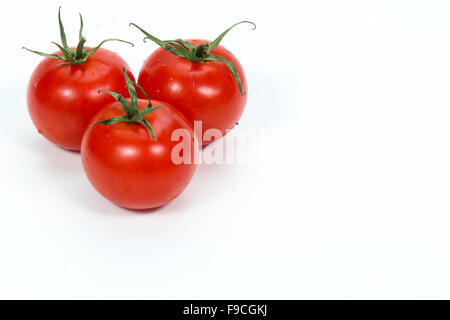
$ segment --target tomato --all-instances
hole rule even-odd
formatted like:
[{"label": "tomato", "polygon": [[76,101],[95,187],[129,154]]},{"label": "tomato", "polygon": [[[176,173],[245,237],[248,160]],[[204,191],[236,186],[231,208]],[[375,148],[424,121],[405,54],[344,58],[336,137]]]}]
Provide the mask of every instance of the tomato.
[{"label": "tomato", "polygon": [[[202,133],[211,128],[219,129],[224,136],[227,129],[232,129],[242,115],[247,99],[247,95],[241,95],[238,87],[229,69],[221,61],[201,62],[192,62],[184,58],[178,57],[159,47],[145,62],[139,74],[138,82],[153,98],[169,102],[176,107],[192,122],[196,120],[202,121]],[[214,49],[213,53],[221,55],[233,62],[241,76],[243,90],[247,91],[247,84],[243,69],[235,57],[221,45]],[[200,40],[187,40],[195,45],[204,42]],[[209,143],[205,140],[204,144]]]},{"label": "tomato", "polygon": [[30,116],[39,133],[58,146],[72,150],[79,150],[83,133],[91,118],[106,104],[115,100],[109,95],[99,95],[97,90],[102,89],[114,91],[127,96],[128,94],[122,74],[122,67],[125,66],[130,77],[133,77],[126,62],[118,55],[110,50],[98,48],[106,41],[119,39],[107,39],[94,48],[85,48],[84,44],[86,40],[82,35],[82,20],[80,15],[81,22],[79,43],[77,47],[68,47],[60,17],[59,16],[62,45],[58,45],[60,51],[50,54],[29,50],[45,57],[32,73],[27,90],[27,103]]},{"label": "tomato", "polygon": [[[243,68],[235,56],[218,43],[232,27],[225,31],[213,42],[195,39],[187,40],[161,41],[132,23],[148,37],[162,47],[154,51],[144,63],[139,73],[138,82],[149,95],[153,98],[167,102],[177,107],[191,122],[202,121],[202,136],[207,129],[219,129],[222,135],[226,135],[227,129],[233,128],[242,115],[247,99],[247,83]],[[203,141],[204,146],[210,141]]]},{"label": "tomato", "polygon": [[92,55],[87,60],[85,64],[77,65],[63,65],[56,59],[46,58],[39,64],[33,73],[29,82],[27,96],[28,109],[33,122],[39,132],[52,142],[66,149],[79,150],[84,130],[93,116],[106,104],[115,100],[109,95],[98,94],[98,90],[102,88],[129,96],[122,75],[122,66],[125,66],[131,78],[133,77],[126,62],[114,52],[100,48]]},{"label": "tomato", "polygon": [[[161,206],[169,202],[179,195],[186,187],[194,174],[196,167],[194,160],[197,152],[193,129],[185,117],[178,110],[167,103],[155,100],[148,100],[138,99],[133,103],[132,99],[123,99],[108,105],[103,108],[95,115],[82,140],[81,153],[84,170],[89,180],[98,192],[108,199],[120,206],[132,209],[147,209]],[[179,142],[172,140],[172,134],[177,128],[189,133],[186,137],[192,155],[186,163],[176,164],[172,158],[172,152]],[[135,112],[126,110],[123,105],[128,106],[135,104],[141,113],[149,106],[162,106],[140,118],[147,121],[148,128],[139,120],[135,123],[133,119],[138,119]],[[136,95],[130,92],[131,97]]]}]

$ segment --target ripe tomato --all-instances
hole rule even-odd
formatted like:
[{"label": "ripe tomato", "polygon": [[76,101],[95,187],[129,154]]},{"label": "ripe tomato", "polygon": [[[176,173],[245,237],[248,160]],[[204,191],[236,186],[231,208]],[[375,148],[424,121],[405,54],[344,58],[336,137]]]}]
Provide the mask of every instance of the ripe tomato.
[{"label": "ripe tomato", "polygon": [[93,116],[104,106],[114,100],[110,95],[98,94],[98,90],[102,88],[129,96],[122,75],[122,66],[125,66],[131,78],[133,77],[126,62],[114,52],[100,48],[87,59],[86,63],[78,65],[62,65],[60,61],[56,59],[46,58],[39,64],[33,73],[29,82],[27,94],[28,109],[32,120],[39,132],[52,142],[66,149],[79,150],[84,130]]},{"label": "ripe tomato", "polygon": [[93,48],[85,48],[84,44],[86,40],[82,35],[83,21],[80,14],[80,23],[79,42],[77,47],[68,47],[64,30],[59,13],[58,15],[62,45],[56,44],[61,50],[52,54],[48,54],[27,49],[32,52],[45,57],[32,73],[27,92],[27,100],[28,108],[31,118],[39,133],[54,143],[66,149],[79,150],[83,133],[90,120],[105,104],[114,101],[111,96],[97,94],[99,89],[111,90],[129,96],[122,74],[122,67],[125,66],[130,77],[133,77],[126,62],[115,53],[99,47],[106,41],[114,40],[126,42],[118,39],[108,39],[103,41],[97,46]]},{"label": "ripe tomato", "polygon": [[[168,102],[176,107],[191,121],[202,121],[202,136],[207,129],[218,129],[225,136],[227,129],[233,128],[242,115],[247,99],[247,82],[242,66],[232,53],[219,44],[223,37],[232,27],[228,29],[212,42],[197,39],[187,40],[161,41],[134,24],[140,30],[151,40],[161,46],[151,54],[142,67],[137,81],[149,95],[156,99]],[[210,141],[203,141],[204,146]]]},{"label": "ripe tomato", "polygon": [[[93,125],[89,126],[84,135],[81,148],[82,161],[87,177],[98,192],[111,201],[121,206],[133,209],[147,209],[161,206],[169,202],[180,194],[186,188],[196,169],[195,159],[197,150],[192,127],[180,111],[165,102],[136,99],[136,93],[130,92],[131,99],[122,99],[115,95],[119,102],[115,102],[104,107],[96,114],[92,120]],[[172,133],[177,129],[184,129],[189,135],[187,143],[190,147],[191,156],[187,163],[175,164],[172,158],[172,151],[180,142],[171,140]],[[152,108],[150,113],[142,112],[150,105],[163,106],[159,108]],[[135,105],[136,111],[129,111],[127,106]],[[132,120],[139,119],[138,109],[142,114],[141,120]],[[143,120],[147,120],[148,128],[144,125]],[[151,136],[156,137],[156,142]]]}]

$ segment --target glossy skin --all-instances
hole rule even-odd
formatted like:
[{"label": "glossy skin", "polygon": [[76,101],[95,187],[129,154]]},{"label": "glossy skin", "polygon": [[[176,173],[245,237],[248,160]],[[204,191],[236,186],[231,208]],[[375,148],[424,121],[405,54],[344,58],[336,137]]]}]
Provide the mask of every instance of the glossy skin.
[{"label": "glossy skin", "polygon": [[[167,102],[177,107],[192,123],[196,120],[202,120],[202,135],[207,129],[214,128],[219,129],[224,136],[226,129],[233,128],[242,115],[248,95],[242,96],[236,81],[232,73],[224,63],[219,61],[197,62],[192,62],[185,58],[178,57],[160,47],[145,61],[139,75],[138,82],[150,97]],[[243,92],[247,92],[247,82],[241,65],[231,52],[219,45],[211,53],[224,57],[233,63],[237,69],[241,79]],[[206,41],[204,40],[186,40],[196,45]],[[203,145],[209,144],[206,140]]]},{"label": "glossy skin", "polygon": [[[144,118],[151,124],[158,142],[153,140],[145,127],[141,124],[122,122],[110,125],[94,124],[87,129],[83,138],[81,150],[82,162],[87,176],[98,192],[108,199],[120,206],[132,209],[147,209],[161,206],[169,202],[179,195],[186,187],[194,174],[196,166],[193,161],[189,164],[175,164],[171,158],[172,150],[180,141],[171,141],[171,134],[176,129],[181,128],[189,131],[191,139],[192,161],[196,150],[194,146],[194,135],[193,130],[186,118],[176,109],[166,103],[152,100],[153,108],[162,104],[163,107],[149,114]],[[118,102],[105,106],[91,121],[94,122],[125,114],[122,108]],[[138,99],[140,110],[147,105],[148,101]]]},{"label": "glossy skin", "polygon": [[[56,59],[45,58],[35,69],[29,82],[27,94],[28,109],[32,120],[38,131],[49,140],[61,147],[72,150],[80,150],[81,140],[86,127],[93,116],[105,105],[114,101],[114,98],[107,94],[97,94],[100,89],[117,92],[129,98],[121,67],[125,67],[130,78],[134,81],[134,78],[126,62],[115,53],[106,49],[100,48],[88,58],[85,64],[79,65],[62,65],[63,61]],[[61,51],[55,53],[61,56]]]}]

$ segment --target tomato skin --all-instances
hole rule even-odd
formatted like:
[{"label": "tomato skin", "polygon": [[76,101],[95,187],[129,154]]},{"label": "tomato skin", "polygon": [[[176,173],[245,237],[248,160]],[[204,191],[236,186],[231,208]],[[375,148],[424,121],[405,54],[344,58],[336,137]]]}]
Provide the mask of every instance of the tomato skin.
[{"label": "tomato skin", "polygon": [[[196,167],[194,161],[197,150],[195,146],[193,129],[186,118],[175,108],[164,102],[152,100],[153,108],[162,105],[163,107],[148,114],[145,118],[151,125],[158,141],[153,140],[145,127],[141,124],[122,122],[109,125],[96,124],[87,128],[82,141],[81,154],[85,173],[92,184],[100,194],[120,206],[132,209],[146,209],[158,207],[168,203],[180,194],[186,187],[194,174]],[[175,164],[171,159],[172,148],[180,142],[171,140],[171,135],[174,130],[179,128],[188,130],[191,138],[191,149],[192,153],[191,164]],[[104,120],[113,117],[125,115],[118,101],[106,106],[95,115],[91,122]],[[140,110],[148,104],[147,100],[138,99]]]},{"label": "tomato skin", "polygon": [[[224,136],[227,129],[232,129],[242,115],[247,99],[247,95],[242,96],[234,76],[225,63],[219,61],[197,62],[192,62],[185,58],[179,57],[159,47],[148,58],[144,63],[140,71],[138,82],[150,97],[167,102],[175,106],[191,121],[202,120],[202,135],[207,129],[214,128],[219,129]],[[213,49],[212,53],[226,58],[234,64],[241,78],[243,92],[247,92],[247,83],[243,68],[231,52],[220,45]],[[197,45],[206,41],[197,39],[193,40],[185,40]],[[205,141],[203,145],[210,143]]]},{"label": "tomato skin", "polygon": [[[48,58],[43,59],[33,72],[28,85],[27,96],[28,109],[32,120],[39,133],[58,146],[71,150],[80,150],[81,141],[85,128],[93,116],[104,106],[115,100],[109,94],[98,94],[99,89],[117,92],[129,98],[121,67],[125,67],[130,78],[134,81],[134,78],[126,62],[117,54],[109,50],[100,48],[88,58],[84,64],[78,65],[62,65],[64,61]],[[61,56],[61,51],[55,53]]]}]

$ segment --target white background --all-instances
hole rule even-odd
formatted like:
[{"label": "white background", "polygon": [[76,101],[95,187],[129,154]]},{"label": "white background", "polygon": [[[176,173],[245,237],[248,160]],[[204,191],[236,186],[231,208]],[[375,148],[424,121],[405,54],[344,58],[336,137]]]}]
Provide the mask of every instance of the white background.
[{"label": "white background", "polygon": [[27,112],[25,96],[28,77],[41,58],[20,49],[24,46],[43,51],[54,51],[50,41],[59,41],[57,18],[58,1],[13,1],[0,5],[2,35],[0,92],[1,104],[0,131],[0,298],[276,298],[450,298],[450,3],[446,1],[230,1],[196,1],[62,1],[62,14],[70,44],[75,45],[78,29],[78,12],[83,13],[88,46],[112,36],[134,41],[135,48],[115,42],[104,46],[120,53],[137,75],[144,59],[156,48],[154,44],[142,42],[143,35],[127,24],[134,21],[161,38],[214,38],[228,26],[245,18],[257,23],[255,32],[243,24],[228,34],[222,43],[237,56],[246,70],[249,86],[249,100],[240,124],[241,129],[260,130],[266,134],[262,156],[252,165],[200,165],[190,185],[180,197],[161,209],[140,214],[117,207],[99,195],[84,176],[79,154],[58,149],[36,133]]}]

